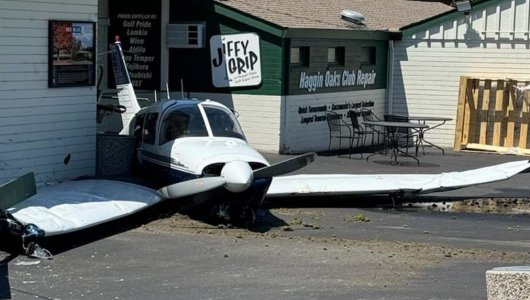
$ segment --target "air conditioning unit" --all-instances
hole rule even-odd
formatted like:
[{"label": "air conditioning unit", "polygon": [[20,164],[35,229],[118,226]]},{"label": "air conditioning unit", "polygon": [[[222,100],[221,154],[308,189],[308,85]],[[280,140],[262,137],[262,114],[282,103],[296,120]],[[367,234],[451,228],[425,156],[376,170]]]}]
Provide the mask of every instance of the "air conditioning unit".
[{"label": "air conditioning unit", "polygon": [[179,24],[171,23],[167,25],[167,44],[168,48],[204,48],[205,40],[205,23],[191,23]]}]

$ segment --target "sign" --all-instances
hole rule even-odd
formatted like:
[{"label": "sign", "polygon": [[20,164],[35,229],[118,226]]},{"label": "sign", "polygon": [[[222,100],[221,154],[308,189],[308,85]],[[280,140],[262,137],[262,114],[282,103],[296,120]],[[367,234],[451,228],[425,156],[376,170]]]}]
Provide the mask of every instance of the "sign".
[{"label": "sign", "polygon": [[63,21],[51,20],[49,23],[49,52],[48,57],[49,63],[48,82],[48,86],[52,88],[64,87],[95,86],[95,22],[69,21]]},{"label": "sign", "polygon": [[218,88],[229,87],[238,87],[255,86],[260,85],[262,80],[261,69],[260,44],[259,36],[254,33],[245,33],[243,34],[221,35],[215,35],[210,38],[210,48],[212,75],[213,85]]},{"label": "sign", "polygon": [[323,122],[327,120],[326,112],[331,111],[338,112],[341,116],[345,115],[349,118],[350,111],[354,111],[357,115],[358,118],[364,113],[366,114],[367,112],[361,112],[361,109],[370,107],[371,108],[375,106],[375,102],[371,100],[364,100],[366,101],[347,102],[339,103],[341,104],[332,103],[314,106],[308,105],[298,107],[298,113],[300,116],[300,123],[307,125],[311,123]]},{"label": "sign", "polygon": [[[109,3],[110,6],[109,11],[110,23],[108,44],[114,44],[115,36],[119,36],[122,43],[122,47],[124,51],[124,56],[133,86],[137,89],[142,90],[160,90],[161,56],[161,2],[146,5],[145,1],[135,0],[114,0]],[[111,87],[115,86],[114,77],[109,67],[108,86]]]},{"label": "sign", "polygon": [[311,74],[304,72],[300,72],[299,89],[304,89],[310,92],[314,92],[320,88],[357,86],[363,88],[375,84],[376,77],[377,73],[373,69],[367,73],[360,70],[353,70],[333,71],[319,72]]}]

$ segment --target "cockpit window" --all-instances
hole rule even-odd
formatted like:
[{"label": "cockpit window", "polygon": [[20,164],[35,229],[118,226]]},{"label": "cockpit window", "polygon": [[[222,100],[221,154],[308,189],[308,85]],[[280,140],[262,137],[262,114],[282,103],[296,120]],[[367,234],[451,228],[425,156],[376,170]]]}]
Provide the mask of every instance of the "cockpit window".
[{"label": "cockpit window", "polygon": [[171,111],[167,116],[165,116],[162,122],[159,143],[160,145],[184,136],[188,137],[193,136],[208,136],[208,133],[200,111],[197,106],[188,106],[186,107],[182,107],[176,110]]},{"label": "cockpit window", "polygon": [[213,135],[219,137],[233,137],[245,140],[245,138],[241,128],[239,124],[233,115],[228,111],[219,107],[209,106],[203,106],[203,107],[208,119]]},{"label": "cockpit window", "polygon": [[158,113],[149,113],[146,117],[144,122],[143,133],[142,131],[143,138],[143,142],[147,144],[153,144],[155,143],[156,131],[156,126],[158,118]]}]

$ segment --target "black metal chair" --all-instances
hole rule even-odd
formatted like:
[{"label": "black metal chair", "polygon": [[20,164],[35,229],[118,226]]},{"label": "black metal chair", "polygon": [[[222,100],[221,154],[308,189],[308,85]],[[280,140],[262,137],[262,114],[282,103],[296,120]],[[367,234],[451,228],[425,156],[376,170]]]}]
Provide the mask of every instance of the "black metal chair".
[{"label": "black metal chair", "polygon": [[[366,133],[372,136],[371,145],[373,146],[373,150],[375,153],[375,149],[376,135],[377,137],[377,143],[381,142],[381,138],[383,138],[383,148],[387,148],[388,141],[386,139],[386,132],[376,126],[372,125],[364,125],[364,129]],[[383,121],[370,109],[362,108],[360,112],[363,121],[372,121],[370,122],[379,121]]]},{"label": "black metal chair", "polygon": [[347,138],[348,142],[348,152],[350,160],[353,146],[353,141],[357,139],[357,143],[356,147],[358,147],[359,141],[361,137],[360,135],[355,135],[353,130],[351,126],[342,119],[342,115],[332,111],[326,112],[326,117],[329,130],[329,138],[328,151],[330,151],[333,138],[339,140],[339,158],[342,147],[342,140]]},{"label": "black metal chair", "polygon": [[366,141],[367,136],[370,135],[372,136],[372,151],[375,151],[374,138],[375,133],[376,132],[372,131],[365,130],[365,127],[361,126],[359,122],[358,117],[357,111],[351,109],[348,113],[349,116],[351,121],[351,124],[354,135],[359,136],[361,141],[360,154],[361,152],[361,159],[363,156],[363,152],[365,147]]}]

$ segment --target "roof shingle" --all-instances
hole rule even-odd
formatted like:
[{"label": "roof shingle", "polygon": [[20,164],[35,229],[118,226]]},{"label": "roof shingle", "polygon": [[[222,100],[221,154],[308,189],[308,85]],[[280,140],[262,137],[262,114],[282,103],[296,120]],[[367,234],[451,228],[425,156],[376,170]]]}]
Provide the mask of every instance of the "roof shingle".
[{"label": "roof shingle", "polygon": [[288,0],[215,0],[218,2],[286,28],[331,29],[352,29],[351,24],[341,19],[340,12],[345,9],[351,10],[361,13],[365,18],[364,22],[366,29],[377,30],[396,30],[403,27],[435,16],[454,9],[452,7],[439,2],[403,0],[301,0],[294,1]]}]

